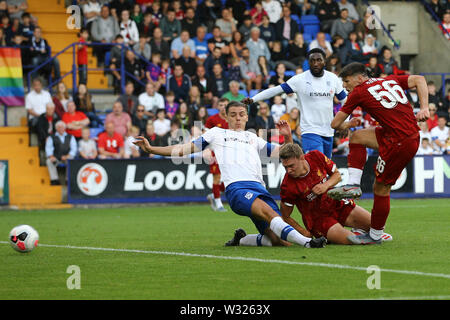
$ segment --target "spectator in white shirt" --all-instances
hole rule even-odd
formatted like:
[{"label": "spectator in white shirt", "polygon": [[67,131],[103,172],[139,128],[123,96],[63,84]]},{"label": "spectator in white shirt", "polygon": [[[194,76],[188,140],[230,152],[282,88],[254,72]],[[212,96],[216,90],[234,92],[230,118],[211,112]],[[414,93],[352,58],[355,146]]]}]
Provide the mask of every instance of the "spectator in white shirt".
[{"label": "spectator in white shirt", "polygon": [[269,17],[271,23],[276,23],[281,17],[282,11],[282,7],[279,1],[275,0],[264,0],[262,3],[263,8],[267,13]]},{"label": "spectator in white shirt", "polygon": [[421,142],[424,138],[427,138],[429,141],[430,142],[432,141],[431,132],[430,134],[427,122],[423,121],[424,122],[419,122],[418,124],[420,128],[419,135],[420,133],[420,138]]},{"label": "spectator in white shirt", "polygon": [[42,79],[36,77],[32,82],[32,90],[26,95],[25,102],[25,108],[27,112],[28,116],[28,123],[31,130],[34,131],[36,130],[37,120],[40,115],[46,112],[46,107],[49,102],[53,104],[51,96],[49,92],[43,89]]},{"label": "spectator in white shirt", "polygon": [[321,32],[318,32],[316,36],[316,39],[311,42],[309,46],[309,50],[311,50],[315,48],[319,48],[323,50],[326,54],[327,59],[333,52],[332,46],[331,46],[330,42],[326,40],[326,38],[325,33]]},{"label": "spectator in white shirt", "polygon": [[83,138],[78,141],[78,148],[79,156],[84,159],[94,159],[97,157],[98,153],[96,143],[93,139],[90,138],[90,130],[87,126],[82,129],[82,133],[81,138]]},{"label": "spectator in white shirt", "polygon": [[283,104],[283,100],[280,95],[278,95],[274,97],[274,103],[271,108],[271,113],[275,123],[277,123],[283,114],[285,114],[287,109],[285,104]]},{"label": "spectator in white shirt", "polygon": [[435,154],[435,150],[432,147],[428,138],[424,138],[421,140],[421,144],[418,149],[417,154],[418,155],[431,155]]},{"label": "spectator in white shirt", "polygon": [[160,137],[164,137],[166,134],[170,132],[171,123],[170,120],[166,118],[166,113],[164,108],[162,109],[158,109],[156,115],[156,120],[153,121],[154,131],[156,135]]},{"label": "spectator in white shirt", "polygon": [[86,25],[87,29],[90,30],[91,25],[94,20],[100,15],[101,10],[101,6],[97,0],[89,0],[88,2],[83,5],[83,12]]},{"label": "spectator in white shirt", "polygon": [[134,144],[133,142],[135,141],[135,137],[139,135],[140,129],[136,126],[131,126],[129,133],[131,134],[126,138],[126,139],[124,143],[124,158],[128,159],[131,158],[136,158],[140,157],[140,154],[139,147]]},{"label": "spectator in white shirt", "polygon": [[123,37],[124,41],[124,43],[130,45],[128,46],[133,46],[137,43],[139,42],[139,32],[136,24],[135,21],[131,20],[129,16],[130,15],[128,10],[123,10],[121,14],[120,33]]},{"label": "spectator in white shirt", "polygon": [[449,127],[446,126],[447,121],[445,117],[441,115],[438,119],[438,126],[434,127],[431,131],[431,135],[434,149],[440,153],[438,154],[441,154],[445,152],[447,148],[446,143],[446,141],[449,136]]},{"label": "spectator in white shirt", "polygon": [[153,83],[150,82],[146,84],[145,90],[146,91],[141,94],[140,94],[138,98],[139,104],[144,106],[145,108],[145,114],[149,117],[153,117],[158,109],[163,109],[165,108],[165,104],[164,99],[162,95],[156,92],[155,88]]}]

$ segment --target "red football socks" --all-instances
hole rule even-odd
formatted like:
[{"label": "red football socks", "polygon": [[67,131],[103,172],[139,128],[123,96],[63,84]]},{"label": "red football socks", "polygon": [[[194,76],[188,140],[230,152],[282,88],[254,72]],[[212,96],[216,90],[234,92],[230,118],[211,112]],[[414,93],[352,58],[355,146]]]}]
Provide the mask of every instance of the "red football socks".
[{"label": "red football socks", "polygon": [[219,184],[213,184],[212,188],[213,194],[215,199],[220,198],[221,189],[221,185]]},{"label": "red football socks", "polygon": [[374,201],[371,218],[371,228],[378,230],[383,230],[389,214],[390,210],[390,196],[381,196],[374,194]]},{"label": "red football socks", "polygon": [[365,145],[350,143],[349,146],[348,163],[348,167],[363,170],[366,162],[367,153]]}]

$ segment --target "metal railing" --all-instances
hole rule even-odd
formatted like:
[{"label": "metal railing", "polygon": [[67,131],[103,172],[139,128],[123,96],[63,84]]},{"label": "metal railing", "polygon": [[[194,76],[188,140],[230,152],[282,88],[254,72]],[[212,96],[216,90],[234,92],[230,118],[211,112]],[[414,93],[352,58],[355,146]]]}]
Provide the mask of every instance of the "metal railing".
[{"label": "metal railing", "polygon": [[424,0],[420,0],[420,1],[427,11],[429,12],[433,19],[434,20],[438,23],[442,30],[441,30],[450,40],[450,34],[446,28],[444,26],[441,20],[432,9],[429,4],[425,1]]},{"label": "metal railing", "polygon": [[109,46],[107,47],[121,46],[121,54],[120,67],[113,69],[107,67],[97,68],[87,68],[87,72],[92,71],[118,71],[121,77],[120,84],[121,92],[124,93],[127,76],[145,87],[145,83],[130,73],[125,68],[125,54],[129,49],[134,53],[137,59],[142,60],[146,66],[151,63],[144,57],[125,44],[111,43],[102,43],[94,42],[88,43],[74,42],[63,49],[30,71],[27,76],[27,83],[28,91],[30,91],[33,75],[49,64],[60,55],[72,49],[72,65],[71,70],[62,75],[58,78],[52,79],[50,74],[49,82],[47,86],[49,91],[52,92],[52,87],[66,77],[72,74],[72,91],[77,92],[77,79],[78,71],[77,56],[78,46],[86,46],[90,47],[99,46]]},{"label": "metal railing", "polygon": [[398,50],[400,47],[400,46],[399,42],[394,39],[390,32],[386,27],[379,16],[376,14],[375,10],[371,8],[371,4],[366,0],[362,0],[364,4],[369,8],[366,9],[370,9],[370,12],[371,14],[374,18],[380,25],[381,26],[383,31],[393,43],[394,49]]},{"label": "metal railing", "polygon": [[450,73],[420,73],[420,75],[427,76],[425,75],[434,76],[441,76],[441,81],[442,85],[441,89],[441,93],[443,100],[445,97],[446,85],[446,81],[448,77],[450,80]]}]

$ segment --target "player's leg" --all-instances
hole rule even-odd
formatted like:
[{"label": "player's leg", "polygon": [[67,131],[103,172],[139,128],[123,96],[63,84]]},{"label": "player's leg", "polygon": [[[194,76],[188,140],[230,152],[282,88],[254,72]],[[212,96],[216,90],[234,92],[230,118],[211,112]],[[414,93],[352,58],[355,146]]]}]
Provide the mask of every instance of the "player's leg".
[{"label": "player's leg", "polygon": [[320,137],[322,138],[323,152],[324,155],[331,159],[332,155],[333,145],[333,137]]},{"label": "player's leg", "polygon": [[328,229],[327,236],[326,236],[328,241],[334,244],[338,244],[347,245],[353,244],[349,239],[348,241],[348,237],[354,235],[350,230],[344,228],[341,224],[336,222],[336,224],[335,224]]},{"label": "player's leg", "polygon": [[215,157],[213,157],[210,166],[210,172],[213,176],[213,180],[212,193],[207,195],[207,199],[209,200],[211,207],[214,211],[226,212],[226,210],[223,206],[221,199],[221,191],[225,189],[224,188],[223,183],[221,183],[221,175],[219,167],[216,161]]},{"label": "player's leg", "polygon": [[213,174],[213,188],[212,186],[214,200],[217,211],[225,212],[226,210],[223,205],[221,199],[221,188],[222,190],[221,175],[219,170],[219,173]]},{"label": "player's leg", "polygon": [[290,243],[282,240],[277,236],[273,232],[270,228],[266,228],[264,234],[258,233],[260,234],[249,234],[247,235],[243,229],[237,229],[234,236],[231,240],[226,243],[226,246],[283,246],[287,246],[291,245]]},{"label": "player's leg", "polygon": [[349,142],[348,167],[348,173],[349,175],[347,184],[344,186],[334,188],[328,191],[328,196],[333,199],[338,200],[349,198],[359,198],[362,193],[360,186],[361,182],[361,179],[367,156],[366,147],[377,149],[379,148],[375,128],[368,128],[355,131],[351,134]]},{"label": "player's leg", "polygon": [[345,221],[344,226],[362,230],[365,232],[368,232],[370,228],[371,220],[371,216],[370,212],[363,208],[357,205],[356,205],[350,213]]},{"label": "player's leg", "polygon": [[390,191],[392,186],[375,180],[373,189],[374,191],[374,200],[371,217],[370,236],[373,240],[380,240],[383,234],[385,225],[390,211]]},{"label": "player's leg", "polygon": [[[251,212],[253,217],[257,219],[262,220],[269,223],[270,230],[272,230],[274,234],[282,240],[297,244],[302,246],[309,247],[314,247],[315,243],[311,243],[312,239],[302,235],[291,226],[285,222],[277,212],[267,203],[260,198],[256,198],[253,202],[251,208]],[[275,206],[277,206],[274,200],[272,200]],[[322,242],[322,247],[324,244]]]}]

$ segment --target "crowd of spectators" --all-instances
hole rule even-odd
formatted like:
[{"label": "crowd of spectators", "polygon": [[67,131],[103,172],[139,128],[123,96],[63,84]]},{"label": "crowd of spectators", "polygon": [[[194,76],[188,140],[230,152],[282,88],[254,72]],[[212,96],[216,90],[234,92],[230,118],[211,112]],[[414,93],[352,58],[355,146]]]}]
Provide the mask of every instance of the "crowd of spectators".
[{"label": "crowd of spectators", "polygon": [[[80,31],[79,42],[111,43],[111,46],[93,46],[93,52],[100,66],[104,66],[113,79],[117,100],[106,117],[97,112],[89,89],[89,81],[86,70],[86,45],[78,48],[79,79],[78,90],[71,95],[62,82],[53,89],[53,96],[45,90],[43,81],[36,77],[26,98],[30,126],[39,136],[39,144],[53,164],[72,157],[93,158],[124,158],[148,156],[141,153],[132,143],[134,136],[141,135],[147,137],[152,145],[161,146],[183,142],[188,135],[195,136],[202,132],[207,117],[216,112],[219,99],[240,100],[258,90],[284,83],[292,76],[309,68],[306,53],[313,48],[320,48],[327,54],[326,70],[338,74],[343,66],[354,61],[365,63],[375,78],[409,73],[400,68],[389,47],[380,47],[375,30],[367,27],[368,13],[361,17],[350,0],[294,1],[256,0],[188,0],[182,1],[132,0],[78,0],[84,16],[84,26]],[[0,0],[0,44],[15,45],[27,44],[31,47],[22,51],[25,64],[37,65],[48,57],[48,46],[35,19],[23,9],[20,14],[7,5],[10,1],[26,4],[26,0]],[[283,95],[250,107],[248,129],[253,129],[266,139],[275,142],[280,142],[280,137],[270,131],[280,118],[289,121],[296,143],[301,144],[300,117],[295,94]],[[429,83],[430,101],[436,108],[433,125],[437,128],[441,118],[448,122],[450,92],[442,99],[433,83]],[[316,15],[320,22],[318,31],[313,34],[306,33],[298,19],[305,15]],[[438,132],[428,140],[434,152],[445,152],[446,139],[440,144],[444,133]],[[348,153],[348,134],[335,136],[335,154]],[[62,158],[50,154],[49,140],[64,148],[67,157]],[[362,117],[362,127],[375,126],[376,121],[356,110],[354,116]],[[125,49],[125,86],[122,93],[122,75],[119,70],[123,45]],[[59,77],[59,64],[56,58],[42,76],[47,77],[50,72]],[[54,140],[63,124],[65,133],[76,140],[76,151],[72,150],[72,139],[65,141],[65,135],[59,135],[60,141]],[[413,105],[417,106],[417,93],[410,91],[408,96]],[[449,9],[442,9],[443,20]],[[341,107],[336,100],[335,112]]]}]

